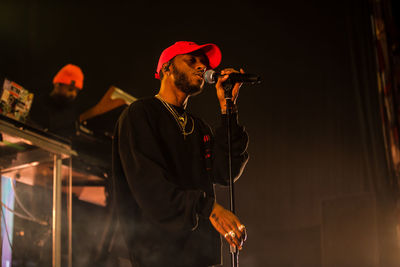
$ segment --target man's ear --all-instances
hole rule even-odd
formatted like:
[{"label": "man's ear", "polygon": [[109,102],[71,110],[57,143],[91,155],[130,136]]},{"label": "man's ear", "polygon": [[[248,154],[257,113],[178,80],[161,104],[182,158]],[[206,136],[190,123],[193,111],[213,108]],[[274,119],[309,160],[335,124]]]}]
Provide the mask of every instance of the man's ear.
[{"label": "man's ear", "polygon": [[171,63],[169,62],[165,62],[167,63],[164,63],[162,67],[162,71],[164,72],[164,75],[169,75],[170,71],[170,67]]},{"label": "man's ear", "polygon": [[169,70],[168,66],[163,66],[163,69],[164,75],[168,75],[169,74]]}]

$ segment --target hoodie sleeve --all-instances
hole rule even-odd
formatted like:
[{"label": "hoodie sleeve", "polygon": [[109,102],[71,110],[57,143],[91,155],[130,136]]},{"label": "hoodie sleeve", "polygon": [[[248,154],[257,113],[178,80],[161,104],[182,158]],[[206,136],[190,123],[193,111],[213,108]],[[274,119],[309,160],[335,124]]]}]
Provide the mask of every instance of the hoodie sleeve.
[{"label": "hoodie sleeve", "polygon": [[[223,185],[229,185],[229,175],[228,152],[227,125],[228,119],[226,114],[222,114],[220,124],[215,130],[213,146],[213,175],[215,183]],[[232,175],[235,182],[241,175],[249,157],[247,152],[248,140],[248,136],[243,126],[238,125],[238,113],[233,113],[230,119],[231,131],[231,140],[232,144],[231,148],[232,152]]]}]

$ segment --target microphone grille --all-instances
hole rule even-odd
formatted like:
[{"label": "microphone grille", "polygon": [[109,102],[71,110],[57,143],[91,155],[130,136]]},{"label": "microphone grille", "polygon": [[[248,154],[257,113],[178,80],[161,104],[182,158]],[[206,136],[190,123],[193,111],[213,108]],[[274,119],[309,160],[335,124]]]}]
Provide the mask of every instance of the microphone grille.
[{"label": "microphone grille", "polygon": [[210,69],[211,70],[207,70],[204,74],[203,77],[206,83],[210,84],[214,84],[216,82],[215,75],[216,72],[214,70]]}]

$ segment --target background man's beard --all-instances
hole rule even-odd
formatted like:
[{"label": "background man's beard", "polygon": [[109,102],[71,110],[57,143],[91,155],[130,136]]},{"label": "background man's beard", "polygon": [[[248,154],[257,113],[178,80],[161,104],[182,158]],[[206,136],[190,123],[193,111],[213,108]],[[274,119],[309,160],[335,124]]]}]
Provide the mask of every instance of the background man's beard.
[{"label": "background man's beard", "polygon": [[190,83],[188,77],[185,73],[181,72],[174,66],[172,66],[172,72],[175,78],[175,86],[183,92],[190,95],[194,95],[199,94],[202,90],[202,84],[198,85],[194,85]]},{"label": "background man's beard", "polygon": [[63,95],[57,94],[53,94],[55,95],[51,95],[51,98],[55,105],[59,106],[61,108],[66,108],[72,106],[74,99],[73,98],[69,98]]}]

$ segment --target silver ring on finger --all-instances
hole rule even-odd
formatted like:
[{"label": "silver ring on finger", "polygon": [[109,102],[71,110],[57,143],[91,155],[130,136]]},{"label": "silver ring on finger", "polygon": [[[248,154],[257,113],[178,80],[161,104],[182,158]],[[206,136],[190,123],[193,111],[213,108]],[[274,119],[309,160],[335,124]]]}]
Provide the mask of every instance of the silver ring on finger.
[{"label": "silver ring on finger", "polygon": [[233,238],[237,235],[233,232],[235,231],[230,230],[232,231],[229,231],[229,235]]}]

